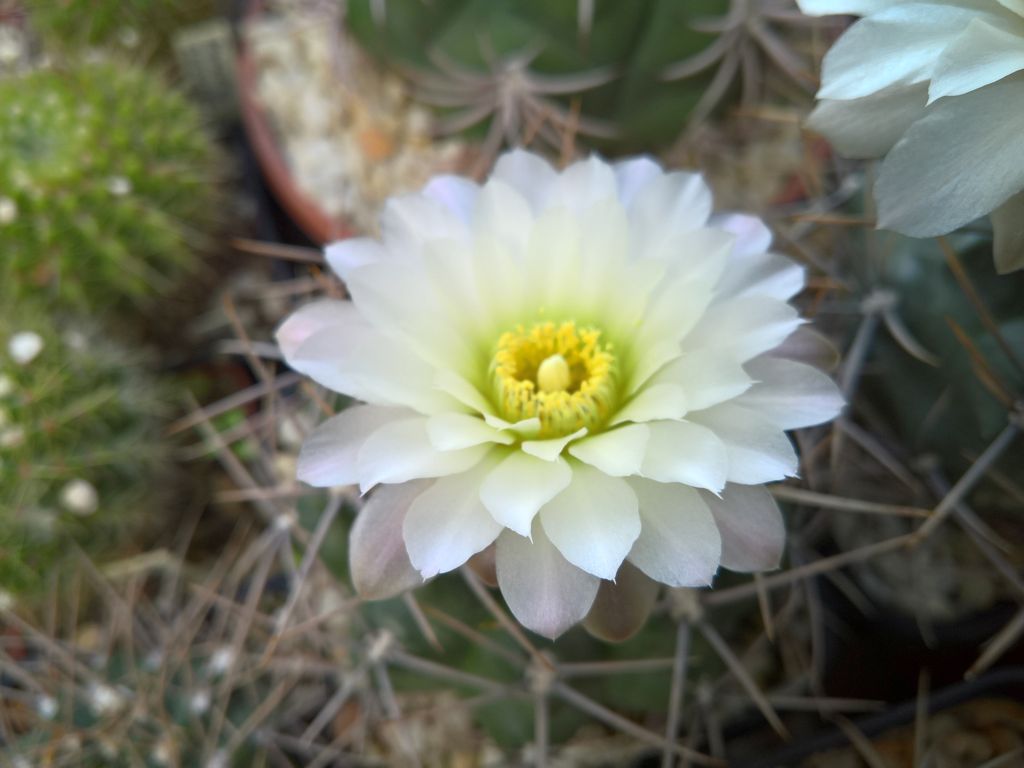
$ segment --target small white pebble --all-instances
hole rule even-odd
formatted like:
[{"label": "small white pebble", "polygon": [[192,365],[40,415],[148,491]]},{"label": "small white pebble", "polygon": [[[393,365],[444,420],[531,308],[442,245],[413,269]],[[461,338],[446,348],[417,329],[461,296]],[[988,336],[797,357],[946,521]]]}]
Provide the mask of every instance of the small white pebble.
[{"label": "small white pebble", "polygon": [[115,196],[124,196],[128,194],[132,191],[132,185],[129,179],[122,176],[113,176],[108,181],[108,191]]},{"label": "small white pebble", "polygon": [[18,208],[16,202],[10,198],[5,196],[0,198],[0,226],[10,224],[17,218],[18,212]]},{"label": "small white pebble", "polygon": [[223,674],[233,664],[235,657],[233,650],[227,646],[223,646],[215,651],[211,656],[206,667],[210,673],[216,675]]},{"label": "small white pebble", "polygon": [[101,684],[94,684],[89,691],[89,705],[95,714],[100,715],[108,714],[120,708],[122,703],[122,698],[120,694],[111,687]]},{"label": "small white pebble", "polygon": [[79,478],[70,481],[63,486],[59,497],[61,506],[67,511],[80,516],[87,516],[95,513],[99,506],[99,497],[96,488],[89,481]]},{"label": "small white pebble", "polygon": [[36,358],[43,349],[44,343],[40,335],[31,331],[23,331],[14,334],[8,342],[8,352],[11,358],[19,365],[26,365]]},{"label": "small white pebble", "polygon": [[160,765],[170,765],[173,752],[170,744],[165,737],[156,746],[151,756],[154,762]]},{"label": "small white pebble", "polygon": [[36,703],[36,710],[41,717],[47,720],[52,720],[57,715],[58,709],[57,701],[53,697],[44,695],[39,698]]},{"label": "small white pebble", "polygon": [[209,692],[205,690],[200,690],[192,695],[189,704],[191,710],[194,714],[201,715],[207,712],[211,703],[211,698]]}]

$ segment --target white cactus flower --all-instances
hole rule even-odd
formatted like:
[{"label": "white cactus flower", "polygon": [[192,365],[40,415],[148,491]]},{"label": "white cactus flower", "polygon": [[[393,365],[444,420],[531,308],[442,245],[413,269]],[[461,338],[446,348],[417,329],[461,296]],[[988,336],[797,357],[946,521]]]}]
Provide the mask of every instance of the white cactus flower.
[{"label": "white cactus flower", "polygon": [[990,213],[995,232],[995,266],[1003,274],[1024,267],[1024,154],[1020,140],[1024,132],[1024,0],[797,0],[808,15],[853,14],[865,16],[846,31],[824,57],[819,104],[809,118],[809,126],[828,137],[841,154],[857,158],[884,157],[875,186],[879,226],[922,238],[944,234]]},{"label": "white cactus flower", "polygon": [[[493,543],[498,584],[512,612],[526,626],[551,638],[614,600],[595,600],[599,590],[650,589],[652,580],[674,586],[708,586],[720,565],[746,572],[777,567],[784,543],[783,517],[763,484],[797,474],[798,459],[784,430],[819,423],[835,417],[843,402],[828,376],[789,357],[801,345],[787,341],[803,322],[787,301],[804,286],[803,268],[768,250],[772,236],[759,220],[746,216],[711,217],[712,196],[699,174],[664,171],[646,157],[612,165],[594,157],[557,172],[539,156],[516,150],[501,157],[485,185],[450,176],[435,177],[422,192],[390,200],[382,216],[382,241],[351,239],[327,247],[327,260],[348,286],[352,301],[325,300],[303,307],[279,328],[278,341],[289,364],[326,387],[363,400],[322,424],[305,444],[298,461],[299,479],[316,486],[357,485],[372,493],[352,530],[351,565],[355,585],[365,597],[387,597],[458,566]],[[599,634],[615,619],[591,614],[587,622]]]}]

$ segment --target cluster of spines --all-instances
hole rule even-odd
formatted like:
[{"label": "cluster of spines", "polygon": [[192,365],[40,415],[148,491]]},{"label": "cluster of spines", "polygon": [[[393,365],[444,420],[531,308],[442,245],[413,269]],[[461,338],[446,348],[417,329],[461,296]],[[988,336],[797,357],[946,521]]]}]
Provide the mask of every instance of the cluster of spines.
[{"label": "cluster of spines", "polygon": [[4,281],[26,292],[43,292],[64,306],[96,313],[145,302],[197,266],[197,252],[216,220],[218,157],[197,110],[158,77],[125,62],[98,60],[60,69],[40,69],[0,82],[0,142],[8,148],[0,159],[0,240],[5,254]]}]

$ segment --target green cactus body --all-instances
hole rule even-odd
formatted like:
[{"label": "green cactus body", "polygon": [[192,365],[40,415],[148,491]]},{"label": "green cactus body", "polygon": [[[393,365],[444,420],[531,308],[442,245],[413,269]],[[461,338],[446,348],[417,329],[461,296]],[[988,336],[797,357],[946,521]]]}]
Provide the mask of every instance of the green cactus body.
[{"label": "green cactus body", "polygon": [[152,509],[159,495],[152,486],[160,461],[160,416],[164,408],[157,388],[142,372],[138,359],[99,334],[83,330],[80,323],[58,324],[42,309],[24,301],[0,300],[0,553],[0,590],[15,592],[30,590],[66,557],[69,537],[88,549],[117,543],[120,534],[138,525],[142,509]]},{"label": "green cactus body", "polygon": [[195,266],[195,254],[217,212],[216,155],[196,110],[158,77],[120,61],[94,61],[66,69],[43,69],[0,82],[0,223],[0,249],[5,255],[0,280],[23,291],[44,291],[66,306],[97,313],[129,303],[141,304]]},{"label": "green cactus body", "polygon": [[172,32],[183,24],[208,18],[216,11],[216,0],[25,0],[32,26],[39,32],[45,43],[69,47],[118,45],[125,49],[141,48],[147,51],[167,52],[170,47]]},{"label": "green cactus body", "polygon": [[[912,336],[934,357],[932,366],[912,356],[888,334],[881,334],[875,350],[874,366],[886,375],[868,378],[872,393],[892,420],[893,427],[915,454],[936,454],[951,473],[959,473],[968,465],[969,456],[979,454],[1007,425],[1008,403],[1024,389],[1024,375],[1018,366],[1024,337],[1024,323],[1019,319],[1024,303],[1024,275],[999,276],[990,265],[991,241],[977,234],[963,233],[951,236],[948,243],[961,254],[966,272],[1009,350],[1017,350],[1017,363],[1009,357],[950,270],[943,251],[933,240],[914,240],[891,233],[879,237],[879,248],[886,256],[885,286],[897,298],[896,310]],[[1003,461],[1020,462],[1021,450],[1013,448]]]},{"label": "green cactus body", "polygon": [[[528,52],[536,54],[527,67],[537,78],[565,79],[566,87],[545,93],[557,95],[557,102],[567,110],[578,96],[582,114],[615,129],[604,138],[618,149],[645,149],[661,146],[677,136],[710,79],[706,73],[678,82],[666,82],[661,75],[672,62],[697,54],[715,40],[714,35],[693,30],[692,20],[723,13],[729,6],[728,0],[638,0],[634,2],[596,2],[591,20],[581,24],[578,3],[541,0],[438,0],[427,4],[416,0],[393,0],[387,4],[385,19],[375,18],[370,0],[358,0],[347,4],[347,25],[352,34],[372,55],[408,73],[415,84],[418,73],[430,79],[451,74],[438,70],[438,54],[464,71],[484,74],[498,62]],[[573,92],[570,77],[595,70],[607,70],[608,82]],[[444,88],[448,92],[461,86],[455,77]]]}]

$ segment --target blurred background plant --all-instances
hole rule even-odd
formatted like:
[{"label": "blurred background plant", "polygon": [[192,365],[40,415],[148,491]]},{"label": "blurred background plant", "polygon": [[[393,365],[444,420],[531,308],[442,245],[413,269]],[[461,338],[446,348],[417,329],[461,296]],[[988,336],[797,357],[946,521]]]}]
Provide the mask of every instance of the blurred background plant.
[{"label": "blurred background plant", "polygon": [[218,9],[217,0],[25,0],[24,4],[33,28],[47,48],[55,52],[102,48],[108,51],[120,50],[133,56],[167,62],[170,55],[174,34],[184,26],[210,18]]},{"label": "blurred background plant", "polygon": [[121,59],[70,60],[58,68],[38,69],[0,80],[0,139],[5,149],[0,159],[0,243],[4,255],[0,281],[21,294],[39,293],[55,300],[60,307],[99,314],[142,308],[157,296],[169,294],[183,277],[197,270],[222,204],[218,191],[218,153],[206,132],[198,111],[158,76]]},{"label": "blurred background plant", "polygon": [[814,82],[812,53],[818,32],[832,22],[802,18],[791,0],[763,3],[744,0],[642,0],[630,3],[589,0],[555,3],[496,0],[351,0],[332,2],[275,0],[247,5],[240,87],[250,134],[272,133],[278,149],[255,142],[263,167],[291,216],[314,242],[323,242],[352,230],[373,230],[380,206],[387,196],[418,188],[431,173],[459,171],[482,177],[502,147],[525,144],[563,157],[573,154],[575,142],[612,154],[673,151],[676,158],[704,151],[722,121],[736,112],[809,104]]},{"label": "blurred background plant", "polygon": [[168,457],[161,438],[161,417],[167,413],[166,393],[147,372],[144,354],[120,346],[88,321],[72,320],[44,304],[22,298],[13,298],[5,290],[0,309],[0,525],[4,539],[0,561],[0,582],[5,590],[37,590],[48,575],[58,569],[73,542],[99,555],[130,543],[158,510],[168,493],[157,481]]},{"label": "blurred background plant", "polygon": [[[567,132],[612,151],[631,152],[663,148],[679,135],[681,126],[700,122],[722,108],[738,104],[750,107],[770,91],[798,101],[807,99],[815,81],[807,51],[811,23],[787,0],[765,3],[746,0],[700,0],[686,3],[664,0],[619,3],[584,0],[563,3],[448,0],[426,4],[413,0],[353,0],[345,3],[347,27],[363,48],[410,79],[417,99],[442,110],[438,128],[441,134],[460,132],[483,139],[483,153],[490,158],[499,147],[536,137],[558,150]],[[780,75],[798,90],[776,87]],[[776,31],[775,26],[797,23],[787,34]]]}]

